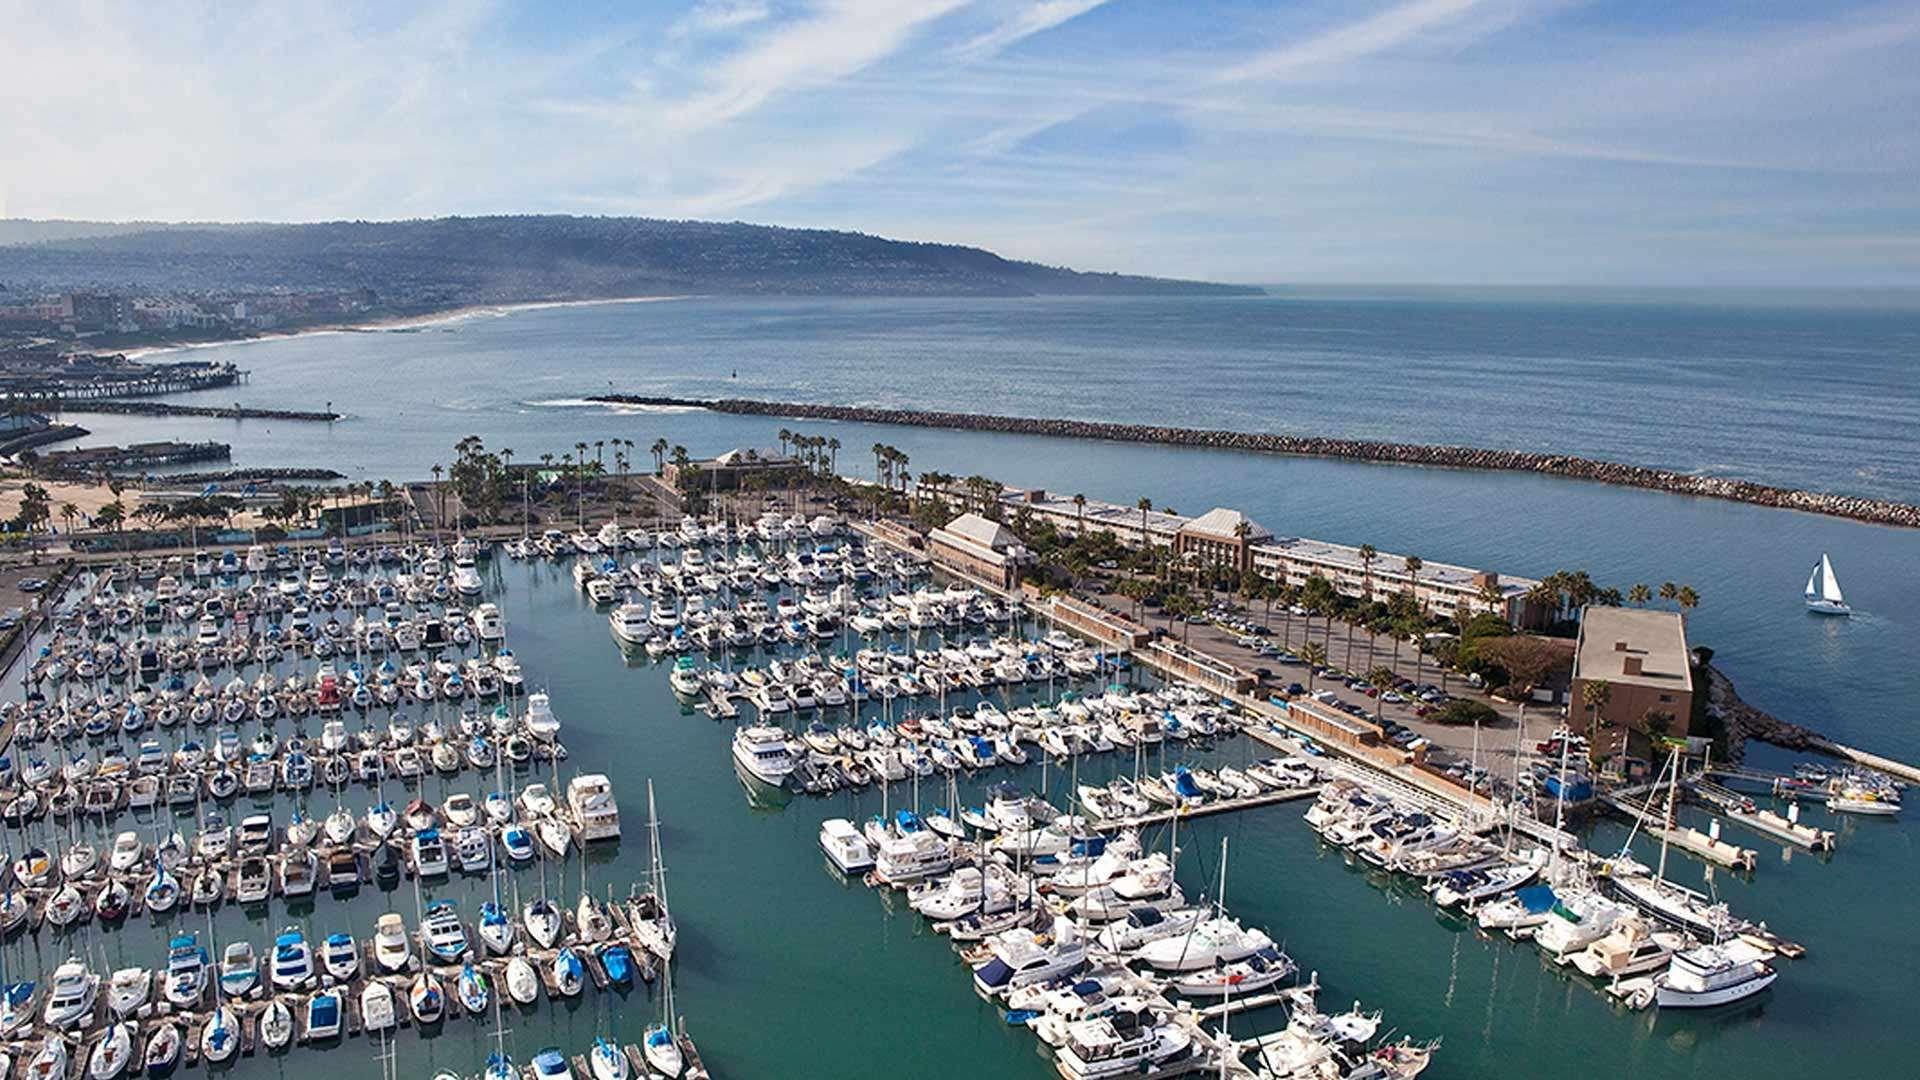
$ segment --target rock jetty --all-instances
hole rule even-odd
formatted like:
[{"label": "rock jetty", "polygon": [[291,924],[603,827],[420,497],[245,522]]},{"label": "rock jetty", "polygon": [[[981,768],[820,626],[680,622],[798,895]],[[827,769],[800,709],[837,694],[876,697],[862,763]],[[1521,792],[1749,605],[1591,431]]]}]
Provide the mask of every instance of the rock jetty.
[{"label": "rock jetty", "polygon": [[296,410],[235,405],[225,406],[191,406],[149,401],[95,400],[69,406],[71,411],[87,413],[106,413],[171,417],[207,417],[229,419],[267,419],[289,421],[333,422],[342,418],[340,414],[330,411]]},{"label": "rock jetty", "polygon": [[1773,486],[1729,478],[1698,475],[1561,454],[1294,435],[1013,416],[734,399],[694,399],[605,393],[587,399],[600,403],[649,406],[697,407],[728,414],[924,427],[1326,457],[1384,463],[1466,469],[1529,472],[1814,513],[1885,525],[1920,529],[1920,506],[1886,500]]}]

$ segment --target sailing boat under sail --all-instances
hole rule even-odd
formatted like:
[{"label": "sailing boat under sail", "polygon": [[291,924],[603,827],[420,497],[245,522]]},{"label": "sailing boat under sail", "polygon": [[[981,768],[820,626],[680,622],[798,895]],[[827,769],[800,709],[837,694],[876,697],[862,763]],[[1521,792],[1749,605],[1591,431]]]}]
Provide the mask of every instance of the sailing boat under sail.
[{"label": "sailing boat under sail", "polygon": [[1827,554],[1823,553],[1820,560],[1812,569],[1806,586],[1805,595],[1807,608],[1812,612],[1829,615],[1850,615],[1851,609],[1846,603]]}]

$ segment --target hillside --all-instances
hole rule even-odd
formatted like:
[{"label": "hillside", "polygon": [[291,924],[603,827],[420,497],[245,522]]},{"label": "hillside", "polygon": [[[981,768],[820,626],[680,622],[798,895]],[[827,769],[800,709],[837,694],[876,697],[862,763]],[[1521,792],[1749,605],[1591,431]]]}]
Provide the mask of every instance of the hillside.
[{"label": "hillside", "polygon": [[1007,259],[973,247],[899,241],[858,233],[726,223],[605,217],[503,216],[379,222],[213,225],[112,225],[101,223],[9,223],[0,232],[0,281],[8,294],[84,289],[165,292],[326,291],[371,290],[385,309],[427,308],[458,304],[657,294],[968,295],[1066,295],[1245,294],[1260,290],[1200,282],[1084,272]]}]

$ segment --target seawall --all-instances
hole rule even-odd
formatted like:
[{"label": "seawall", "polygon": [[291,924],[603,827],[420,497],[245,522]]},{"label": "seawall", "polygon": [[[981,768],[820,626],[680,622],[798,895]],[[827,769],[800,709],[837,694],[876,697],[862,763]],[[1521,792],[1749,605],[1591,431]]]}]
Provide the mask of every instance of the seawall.
[{"label": "seawall", "polygon": [[231,419],[269,419],[289,421],[333,422],[342,418],[340,414],[329,411],[298,410],[234,405],[230,406],[194,406],[148,401],[94,400],[68,406],[67,411],[82,413],[106,413],[168,417],[205,417]]},{"label": "seawall", "polygon": [[697,407],[728,414],[910,426],[1324,457],[1394,464],[1534,473],[1823,514],[1877,524],[1920,529],[1920,506],[1894,501],[1774,486],[1736,479],[1696,475],[1561,454],[1294,435],[996,415],[734,399],[696,399],[603,393],[586,399],[611,404]]}]

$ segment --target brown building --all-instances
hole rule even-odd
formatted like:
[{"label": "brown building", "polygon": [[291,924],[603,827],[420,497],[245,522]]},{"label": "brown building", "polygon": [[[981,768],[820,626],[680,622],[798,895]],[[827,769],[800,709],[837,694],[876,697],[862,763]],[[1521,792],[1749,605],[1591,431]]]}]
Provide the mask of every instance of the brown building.
[{"label": "brown building", "polygon": [[1177,554],[1190,557],[1201,563],[1245,572],[1252,564],[1252,548],[1272,539],[1272,533],[1240,512],[1224,508],[1214,508],[1205,514],[1182,525],[1174,536],[1174,549]]},{"label": "brown building", "polygon": [[1585,701],[1585,685],[1603,682],[1608,688],[1608,701],[1598,709],[1598,718],[1622,730],[1646,731],[1646,718],[1651,712],[1671,715],[1668,735],[1687,736],[1693,696],[1692,655],[1687,643],[1683,617],[1674,612],[1591,605],[1582,610],[1568,704],[1569,716],[1580,727],[1593,715]]},{"label": "brown building", "polygon": [[1013,533],[1000,524],[974,513],[966,513],[955,518],[945,526],[932,530],[927,539],[927,554],[935,566],[1002,590],[1012,590],[1017,586],[1021,570],[1032,558]]}]

